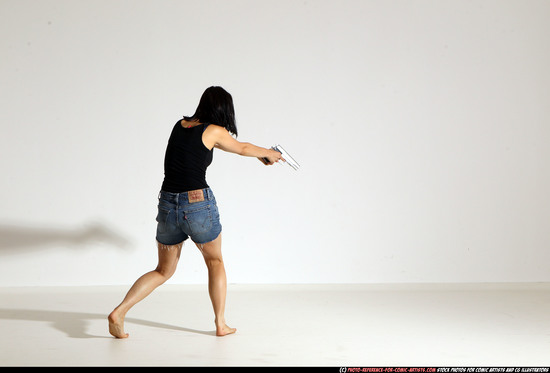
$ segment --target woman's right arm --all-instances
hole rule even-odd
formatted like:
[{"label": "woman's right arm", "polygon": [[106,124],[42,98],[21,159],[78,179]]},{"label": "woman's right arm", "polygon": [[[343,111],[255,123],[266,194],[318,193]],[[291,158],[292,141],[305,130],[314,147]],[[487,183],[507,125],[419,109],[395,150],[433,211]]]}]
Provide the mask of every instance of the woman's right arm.
[{"label": "woman's right arm", "polygon": [[247,142],[240,142],[231,136],[225,128],[215,125],[209,125],[203,135],[203,142],[208,149],[215,147],[225,151],[237,154],[243,156],[262,158],[266,158],[268,160],[268,164],[270,165],[283,159],[281,153],[271,149],[263,148]]}]

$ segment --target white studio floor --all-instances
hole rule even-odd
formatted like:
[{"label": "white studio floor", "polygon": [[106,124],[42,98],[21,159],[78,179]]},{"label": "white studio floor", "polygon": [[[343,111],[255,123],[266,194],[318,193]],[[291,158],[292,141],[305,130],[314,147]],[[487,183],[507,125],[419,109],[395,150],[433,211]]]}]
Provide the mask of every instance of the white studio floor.
[{"label": "white studio floor", "polygon": [[237,334],[224,337],[214,337],[213,316],[206,285],[163,285],[127,314],[126,329],[131,338],[123,340],[114,339],[108,333],[106,316],[120,301],[129,287],[72,287],[0,288],[0,366],[346,366],[350,367],[395,366],[550,366],[550,284],[416,284],[398,285],[367,284],[363,285],[229,285],[226,313],[228,324],[238,329]]}]

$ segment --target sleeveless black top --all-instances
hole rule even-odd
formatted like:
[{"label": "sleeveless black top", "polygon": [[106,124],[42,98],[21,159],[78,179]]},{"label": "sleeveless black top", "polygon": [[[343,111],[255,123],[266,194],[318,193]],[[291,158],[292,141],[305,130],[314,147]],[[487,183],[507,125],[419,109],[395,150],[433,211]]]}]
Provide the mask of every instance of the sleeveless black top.
[{"label": "sleeveless black top", "polygon": [[166,150],[164,162],[164,172],[165,176],[162,186],[162,190],[167,192],[178,193],[199,189],[209,188],[206,179],[206,169],[211,164],[213,157],[213,149],[209,150],[202,141],[202,134],[209,124],[202,124],[189,128],[184,128],[179,120],[175,125],[171,133]]}]

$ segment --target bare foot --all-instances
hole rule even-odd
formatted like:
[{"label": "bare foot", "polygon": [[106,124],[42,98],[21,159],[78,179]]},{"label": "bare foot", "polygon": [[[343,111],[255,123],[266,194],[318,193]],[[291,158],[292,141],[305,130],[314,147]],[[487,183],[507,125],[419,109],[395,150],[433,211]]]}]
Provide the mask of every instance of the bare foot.
[{"label": "bare foot", "polygon": [[119,315],[118,314],[118,313],[115,308],[115,310],[108,316],[109,326],[109,330],[110,334],[117,338],[121,338],[121,339],[130,337],[129,336],[129,334],[124,332],[124,317]]},{"label": "bare foot", "polygon": [[236,328],[231,328],[224,323],[225,324],[220,325],[216,325],[216,335],[219,336],[224,336],[230,334],[232,334],[236,332]]}]

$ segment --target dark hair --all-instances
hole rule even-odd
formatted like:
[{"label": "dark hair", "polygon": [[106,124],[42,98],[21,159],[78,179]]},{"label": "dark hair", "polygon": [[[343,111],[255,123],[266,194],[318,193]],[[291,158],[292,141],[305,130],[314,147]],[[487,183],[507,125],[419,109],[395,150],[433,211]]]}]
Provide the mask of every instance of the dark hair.
[{"label": "dark hair", "polygon": [[237,130],[232,96],[224,89],[218,86],[213,86],[206,89],[202,95],[195,113],[190,117],[184,117],[185,120],[190,121],[196,121],[207,124],[215,124],[223,127],[236,136],[237,136]]}]

